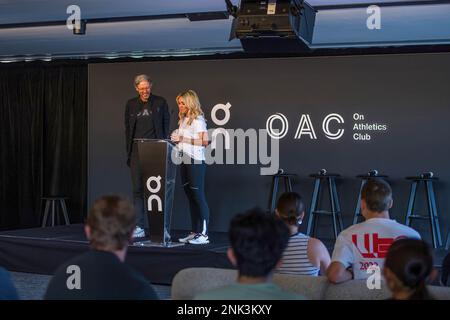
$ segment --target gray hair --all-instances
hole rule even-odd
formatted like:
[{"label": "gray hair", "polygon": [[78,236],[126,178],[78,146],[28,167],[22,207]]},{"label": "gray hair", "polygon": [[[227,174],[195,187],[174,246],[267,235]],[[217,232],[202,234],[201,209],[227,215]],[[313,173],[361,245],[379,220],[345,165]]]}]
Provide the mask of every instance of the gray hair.
[{"label": "gray hair", "polygon": [[134,83],[136,87],[138,86],[140,82],[146,81],[149,82],[150,85],[152,85],[152,80],[145,74],[139,74],[141,75],[137,75],[134,79]]}]

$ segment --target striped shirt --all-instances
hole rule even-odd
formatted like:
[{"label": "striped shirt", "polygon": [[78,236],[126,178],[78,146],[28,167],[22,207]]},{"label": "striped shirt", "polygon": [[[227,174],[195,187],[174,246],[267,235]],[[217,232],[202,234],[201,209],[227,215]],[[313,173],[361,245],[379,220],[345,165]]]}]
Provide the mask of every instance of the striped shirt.
[{"label": "striped shirt", "polygon": [[308,257],[308,245],[310,237],[305,235],[301,233],[296,234],[291,236],[289,240],[288,245],[283,254],[282,259],[282,265],[277,271],[278,273],[285,274],[292,274],[303,275],[318,276],[320,268],[312,265]]}]

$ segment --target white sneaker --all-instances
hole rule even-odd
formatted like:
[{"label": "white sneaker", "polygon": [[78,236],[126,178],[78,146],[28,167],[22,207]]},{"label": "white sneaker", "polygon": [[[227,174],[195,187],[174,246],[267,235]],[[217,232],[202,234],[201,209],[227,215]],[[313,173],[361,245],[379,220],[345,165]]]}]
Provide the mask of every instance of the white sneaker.
[{"label": "white sneaker", "polygon": [[178,241],[182,243],[186,243],[190,240],[194,239],[196,235],[197,234],[193,232],[192,231],[189,235],[183,238],[180,238]]},{"label": "white sneaker", "polygon": [[200,234],[195,235],[194,239],[188,241],[189,244],[207,244],[209,243],[209,239],[207,235],[205,235],[198,233]]},{"label": "white sneaker", "polygon": [[138,238],[145,237],[145,233],[144,229],[143,229],[138,226],[137,226],[134,231],[133,236],[133,238]]}]

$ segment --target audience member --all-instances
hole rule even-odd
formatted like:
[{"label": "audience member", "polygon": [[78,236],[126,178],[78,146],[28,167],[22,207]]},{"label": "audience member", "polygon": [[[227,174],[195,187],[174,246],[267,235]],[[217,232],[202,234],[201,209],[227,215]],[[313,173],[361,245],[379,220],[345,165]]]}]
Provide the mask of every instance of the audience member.
[{"label": "audience member", "polygon": [[442,263],[442,272],[440,281],[442,286],[450,286],[449,276],[450,274],[450,253],[448,253],[444,259]]},{"label": "audience member", "polygon": [[202,300],[285,300],[304,299],[304,297],[283,290],[272,282],[271,278],[275,269],[280,265],[282,254],[287,245],[289,238],[289,234],[286,225],[279,219],[275,216],[266,214],[259,209],[255,208],[244,214],[239,214],[234,217],[230,223],[229,236],[231,247],[227,250],[228,257],[232,264],[238,268],[238,275],[237,282],[231,285],[207,291],[196,296],[195,299]]},{"label": "audience member", "polygon": [[18,295],[15,287],[11,279],[9,272],[5,269],[1,267],[0,268],[0,300],[19,300]]},{"label": "audience member", "polygon": [[328,280],[334,283],[338,283],[352,279],[367,279],[371,274],[368,270],[370,266],[374,265],[382,269],[385,258],[390,245],[397,239],[406,238],[415,238],[420,239],[420,235],[413,229],[390,219],[389,214],[389,209],[393,206],[392,191],[388,183],[381,179],[371,179],[364,184],[361,193],[361,212],[366,221],[352,226],[341,232],[336,241],[332,257],[332,261],[327,271]]},{"label": "audience member", "polygon": [[392,293],[392,299],[399,300],[428,300],[433,299],[429,293],[426,286],[427,280],[436,277],[436,271],[433,267],[433,259],[431,251],[429,247],[424,241],[415,239],[401,239],[396,241],[390,246],[385,262],[383,272],[387,285]]},{"label": "audience member", "polygon": [[282,257],[282,265],[277,269],[277,273],[307,275],[315,276],[319,275],[319,271],[324,276],[330,263],[330,256],[324,244],[318,239],[307,236],[299,231],[299,227],[303,220],[305,213],[305,206],[300,195],[294,192],[288,192],[281,195],[277,204],[276,213],[286,224],[289,230],[290,239]]},{"label": "audience member", "polygon": [[104,196],[96,201],[89,213],[85,230],[86,235],[90,242],[91,250],[70,260],[58,269],[50,282],[44,299],[80,299],[84,300],[97,299],[103,300],[118,299],[157,299],[157,295],[152,287],[143,276],[124,263],[128,245],[132,240],[133,234],[136,224],[136,215],[132,205],[126,200],[117,196]]}]

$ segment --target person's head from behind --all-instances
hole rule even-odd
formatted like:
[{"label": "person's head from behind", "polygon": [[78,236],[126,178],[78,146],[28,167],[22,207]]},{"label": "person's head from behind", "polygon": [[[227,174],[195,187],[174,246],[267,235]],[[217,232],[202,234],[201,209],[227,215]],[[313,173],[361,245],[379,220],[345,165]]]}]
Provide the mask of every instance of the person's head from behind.
[{"label": "person's head from behind", "polygon": [[275,211],[276,215],[282,219],[288,226],[291,232],[298,232],[298,226],[301,224],[305,214],[305,206],[300,195],[294,192],[286,192],[279,197]]},{"label": "person's head from behind", "polygon": [[392,244],[389,249],[385,260],[383,272],[387,284],[395,299],[428,299],[430,297],[426,289],[427,280],[435,275],[435,271],[433,268],[433,259],[431,251],[428,245],[423,240],[413,239],[399,239]]},{"label": "person's head from behind", "polygon": [[97,199],[89,212],[85,229],[86,234],[93,248],[105,251],[119,251],[125,249],[131,241],[135,225],[136,218],[134,209],[131,203],[124,198],[114,195],[108,195]]},{"label": "person's head from behind", "polygon": [[180,123],[184,118],[188,118],[188,124],[190,125],[194,119],[195,119],[199,116],[203,115],[203,111],[202,111],[200,102],[197,93],[193,90],[187,90],[177,95],[176,100],[177,104],[179,108],[179,115]]},{"label": "person's head from behind", "polygon": [[230,223],[229,236],[231,247],[228,251],[228,256],[233,265],[237,267],[240,277],[267,279],[281,262],[281,258],[289,239],[289,233],[287,227],[283,221],[274,215],[270,214],[265,214],[260,208],[254,208],[244,213],[236,215]]},{"label": "person's head from behind", "polygon": [[392,190],[389,184],[385,181],[381,179],[377,178],[378,179],[369,179],[364,185],[361,191],[361,212],[365,219],[371,218],[375,216],[383,216],[388,217],[388,210],[393,206]]}]

